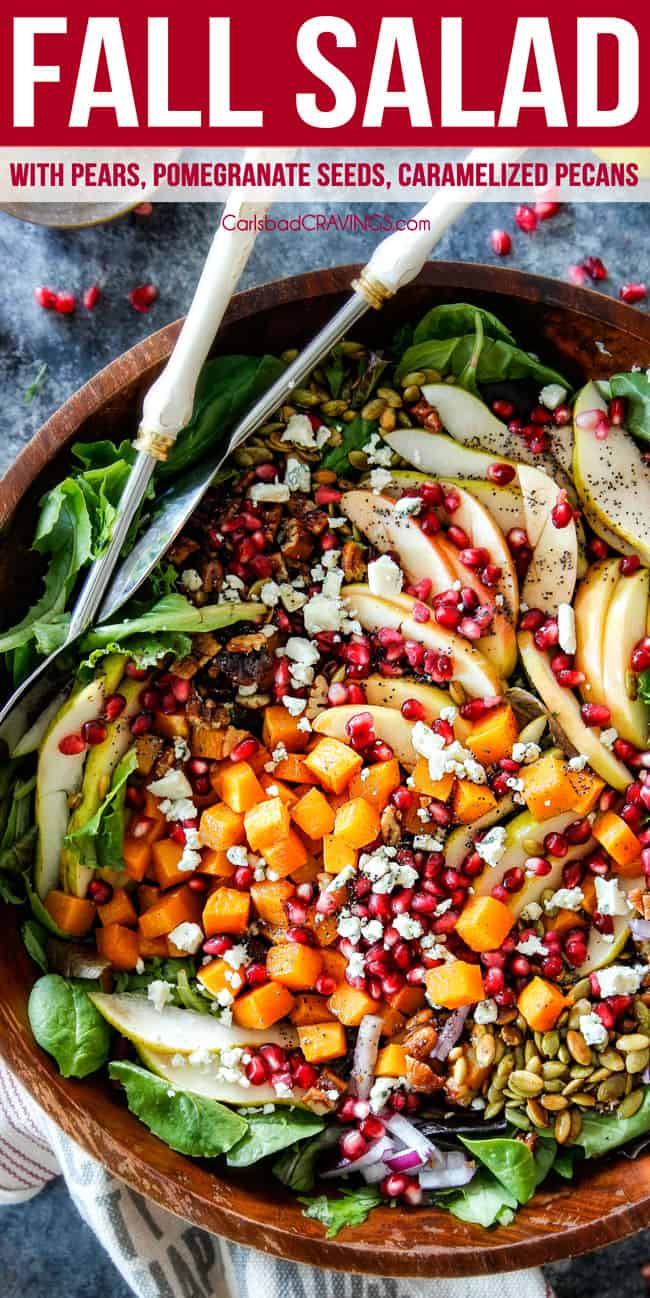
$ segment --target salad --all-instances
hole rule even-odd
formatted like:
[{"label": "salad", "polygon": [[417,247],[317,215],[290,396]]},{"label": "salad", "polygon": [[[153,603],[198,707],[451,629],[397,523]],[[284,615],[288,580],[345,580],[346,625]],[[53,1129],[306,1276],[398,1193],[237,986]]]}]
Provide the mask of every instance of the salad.
[{"label": "salad", "polygon": [[[6,740],[10,755],[0,770],[0,890],[5,901],[25,908],[22,938],[39,972],[28,1003],[32,1032],[67,1078],[104,1070],[121,1102],[175,1151],[240,1169],[262,1162],[333,1235],[385,1202],[425,1212],[430,1203],[483,1227],[508,1222],[549,1175],[570,1178],[578,1164],[624,1144],[633,1156],[650,1132],[650,634],[650,481],[643,444],[650,436],[650,381],[643,371],[595,378],[577,391],[486,310],[438,305],[375,354],[356,341],[343,341],[274,419],[233,456],[147,583],[115,623],[89,632],[71,663],[72,688]],[[106,543],[133,454],[128,442],[73,447],[74,469],[42,500],[34,541],[44,560],[43,593],[23,620],[0,636],[6,671],[16,681],[64,637],[75,582]],[[154,480],[156,498],[209,449],[291,358],[221,357],[205,366],[191,423]]]}]

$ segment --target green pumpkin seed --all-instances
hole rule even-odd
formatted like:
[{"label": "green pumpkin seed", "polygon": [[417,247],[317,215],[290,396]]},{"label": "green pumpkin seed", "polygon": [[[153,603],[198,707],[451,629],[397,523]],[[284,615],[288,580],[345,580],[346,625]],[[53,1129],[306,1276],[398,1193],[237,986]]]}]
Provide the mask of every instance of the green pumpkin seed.
[{"label": "green pumpkin seed", "polygon": [[534,1098],[527,1100],[526,1111],[528,1116],[535,1126],[545,1128],[549,1125],[549,1117],[539,1101]]},{"label": "green pumpkin seed", "polygon": [[570,1028],[567,1034],[566,1043],[571,1055],[577,1064],[584,1066],[590,1065],[592,1061],[592,1052],[581,1032]]},{"label": "green pumpkin seed", "polygon": [[560,1061],[555,1059],[551,1059],[543,1063],[542,1068],[542,1076],[546,1079],[558,1079],[566,1076],[568,1072],[568,1066]]},{"label": "green pumpkin seed", "polygon": [[597,1084],[610,1077],[610,1071],[606,1068],[598,1068],[591,1073],[589,1080],[589,1085],[592,1086]]},{"label": "green pumpkin seed", "polygon": [[496,1044],[494,1039],[491,1034],[485,1034],[478,1042],[476,1046],[476,1060],[479,1067],[484,1068],[491,1067],[494,1061],[496,1050]]},{"label": "green pumpkin seed", "polygon": [[578,1109],[571,1109],[571,1129],[570,1138],[571,1142],[575,1142],[580,1134],[582,1127],[582,1118]]},{"label": "green pumpkin seed", "polygon": [[419,386],[415,384],[411,384],[403,389],[403,400],[409,404],[415,404],[420,400],[421,394],[421,390]]},{"label": "green pumpkin seed", "polygon": [[611,1076],[600,1084],[596,1092],[596,1097],[599,1103],[610,1103],[621,1098],[625,1089],[625,1077],[620,1074]]},{"label": "green pumpkin seed", "polygon": [[311,408],[319,404],[321,399],[316,393],[304,388],[294,388],[292,395],[293,401],[300,406]]},{"label": "green pumpkin seed", "polygon": [[355,450],[350,450],[348,457],[351,466],[358,470],[363,471],[367,468],[368,464],[367,456],[361,451]]},{"label": "green pumpkin seed", "polygon": [[617,1118],[626,1119],[631,1117],[638,1111],[643,1101],[645,1091],[641,1088],[637,1088],[629,1093],[619,1106],[617,1110]]},{"label": "green pumpkin seed", "polygon": [[[585,999],[590,1005],[591,985],[589,977],[585,977],[574,984],[570,992],[574,1005],[579,1000]],[[589,1012],[587,1008],[584,1012]]]},{"label": "green pumpkin seed", "polygon": [[525,1114],[521,1110],[507,1104],[504,1111],[504,1115],[509,1122],[513,1125],[524,1131],[530,1130],[530,1122]]},{"label": "green pumpkin seed", "polygon": [[298,357],[299,353],[298,349],[292,348],[294,349],[288,349],[281,353],[281,358],[284,362],[289,363],[293,361]]},{"label": "green pumpkin seed", "polygon": [[553,1112],[558,1112],[564,1110],[569,1107],[569,1102],[563,1095],[548,1093],[541,1097],[541,1103],[544,1109]]},{"label": "green pumpkin seed", "polygon": [[584,1085],[584,1079],[580,1078],[575,1078],[565,1085],[562,1092],[566,1096],[571,1096],[577,1092],[579,1092]]},{"label": "green pumpkin seed", "polygon": [[383,411],[379,418],[379,425],[382,431],[388,433],[393,432],[396,426],[397,419],[395,410],[390,407]]},{"label": "green pumpkin seed", "polygon": [[650,1037],[641,1033],[620,1036],[616,1042],[616,1048],[625,1054],[632,1052],[642,1051],[650,1048]]},{"label": "green pumpkin seed", "polygon": [[555,1031],[548,1031],[543,1034],[541,1038],[541,1052],[549,1059],[553,1059],[557,1056],[560,1045],[560,1039],[559,1034]]},{"label": "green pumpkin seed", "polygon": [[571,1061],[571,1056],[569,1051],[565,1044],[561,1043],[557,1052],[557,1056],[559,1060],[565,1063],[569,1064]]},{"label": "green pumpkin seed", "polygon": [[321,407],[321,413],[326,416],[337,417],[344,414],[348,406],[348,402],[338,399],[333,399],[323,403]]},{"label": "green pumpkin seed", "polygon": [[621,1055],[613,1049],[609,1048],[600,1054],[599,1061],[602,1065],[607,1068],[612,1072],[619,1072],[625,1070],[625,1062]]},{"label": "green pumpkin seed", "polygon": [[383,399],[387,402],[388,406],[394,409],[398,409],[402,404],[402,397],[395,389],[388,387],[379,387],[377,390],[377,397]]},{"label": "green pumpkin seed", "polygon": [[558,1144],[565,1144],[569,1139],[571,1134],[572,1122],[570,1111],[566,1110],[557,1114],[554,1125],[554,1135]]},{"label": "green pumpkin seed", "polygon": [[504,1107],[504,1101],[502,1097],[498,1101],[494,1101],[487,1105],[484,1111],[484,1116],[485,1120],[490,1120],[498,1115]]},{"label": "green pumpkin seed", "polygon": [[573,1064],[570,1069],[570,1076],[575,1079],[576,1078],[584,1079],[590,1076],[593,1070],[589,1065],[577,1064]]},{"label": "green pumpkin seed", "polygon": [[650,1061],[650,1049],[642,1049],[640,1050],[633,1050],[627,1053],[625,1059],[626,1065],[626,1069],[629,1074],[635,1074],[643,1072]]},{"label": "green pumpkin seed", "polygon": [[594,1096],[585,1092],[575,1092],[572,1097],[573,1103],[582,1108],[591,1108],[595,1106],[596,1101]]},{"label": "green pumpkin seed", "polygon": [[386,407],[386,402],[380,398],[373,398],[362,407],[361,416],[364,420],[371,421],[378,419]]},{"label": "green pumpkin seed", "polygon": [[564,1089],[564,1080],[560,1077],[555,1079],[548,1079],[544,1081],[545,1090],[550,1093],[563,1093]]},{"label": "green pumpkin seed", "polygon": [[535,1074],[524,1069],[515,1069],[510,1076],[510,1086],[514,1091],[519,1093],[524,1096],[536,1096],[540,1094],[544,1087],[543,1080]]},{"label": "green pumpkin seed", "polygon": [[406,389],[413,386],[421,387],[426,381],[426,375],[424,371],[415,371],[407,373],[402,379],[401,382],[402,389]]}]

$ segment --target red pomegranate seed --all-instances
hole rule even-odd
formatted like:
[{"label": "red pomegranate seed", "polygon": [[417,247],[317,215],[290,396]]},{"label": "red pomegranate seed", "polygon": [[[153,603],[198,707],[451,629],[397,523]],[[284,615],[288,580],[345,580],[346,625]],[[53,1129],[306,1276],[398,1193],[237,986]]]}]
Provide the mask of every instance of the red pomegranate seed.
[{"label": "red pomegranate seed", "polygon": [[62,291],[55,294],[54,309],[57,313],[67,315],[73,314],[76,309],[76,297],[70,292]]},{"label": "red pomegranate seed", "polygon": [[184,703],[188,700],[190,693],[191,685],[189,680],[179,677],[175,677],[172,681],[171,688],[173,695],[177,702]]},{"label": "red pomegranate seed", "polygon": [[423,704],[418,699],[410,698],[404,701],[401,707],[401,713],[407,720],[414,721],[425,721],[427,713]]},{"label": "red pomegranate seed", "polygon": [[583,266],[590,278],[595,281],[601,281],[607,278],[608,274],[607,268],[599,257],[587,256],[583,262]]},{"label": "red pomegranate seed", "polygon": [[245,1075],[252,1086],[258,1086],[267,1082],[270,1073],[264,1060],[258,1053],[249,1060],[245,1066]]},{"label": "red pomegranate seed", "polygon": [[431,616],[430,608],[420,602],[416,602],[413,608],[412,612],[414,620],[419,623],[425,623],[429,621]]},{"label": "red pomegranate seed", "polygon": [[506,256],[512,251],[512,241],[509,233],[502,229],[495,228],[491,233],[490,241],[493,252],[498,256]]},{"label": "red pomegranate seed", "polygon": [[620,560],[619,567],[622,574],[627,576],[632,574],[638,570],[640,566],[640,559],[638,555],[635,554],[622,557]]},{"label": "red pomegranate seed", "polygon": [[487,996],[493,996],[494,994],[503,990],[505,983],[505,977],[502,969],[495,966],[488,969],[483,978],[484,989]]},{"label": "red pomegranate seed", "polygon": [[569,279],[574,285],[583,286],[586,282],[588,277],[586,271],[582,265],[578,264],[574,264],[569,266],[567,274]]},{"label": "red pomegranate seed", "polygon": [[543,877],[549,874],[552,869],[550,862],[543,857],[539,856],[531,856],[526,859],[524,863],[524,868],[527,873],[531,873],[538,877]]},{"label": "red pomegranate seed", "polygon": [[621,809],[620,813],[621,817],[625,822],[633,831],[639,829],[644,818],[644,811],[642,807],[633,803],[625,803]]},{"label": "red pomegranate seed", "polygon": [[510,549],[514,551],[521,549],[529,545],[529,540],[527,534],[523,528],[512,528],[507,534],[507,540]]},{"label": "red pomegranate seed", "polygon": [[619,296],[622,301],[627,304],[634,304],[644,300],[647,296],[647,288],[645,283],[641,282],[629,283],[622,285],[619,291]]},{"label": "red pomegranate seed", "polygon": [[144,807],[145,801],[145,795],[143,790],[134,785],[128,785],[126,790],[125,799],[126,803],[131,809],[140,810]]},{"label": "red pomegranate seed", "polygon": [[572,416],[571,408],[568,405],[562,404],[557,406],[553,414],[553,422],[558,426],[564,426],[571,422]]},{"label": "red pomegranate seed", "polygon": [[253,736],[248,736],[237,744],[231,751],[229,755],[231,761],[235,762],[248,761],[257,753],[259,746],[258,742]]},{"label": "red pomegranate seed", "polygon": [[[444,493],[441,484],[435,481],[422,483],[417,493],[423,501],[429,507],[437,507],[443,504],[444,498]],[[413,493],[404,493],[408,495]]]},{"label": "red pomegranate seed", "polygon": [[59,742],[58,747],[59,751],[65,755],[77,755],[86,749],[86,742],[80,734],[73,733],[63,737]]},{"label": "red pomegranate seed", "polygon": [[472,570],[476,570],[485,567],[489,562],[490,557],[488,551],[480,547],[470,547],[462,550],[459,555],[459,559],[462,565]]},{"label": "red pomegranate seed", "polygon": [[564,529],[572,521],[574,516],[572,507],[566,496],[566,491],[560,491],[555,505],[551,511],[551,517],[553,524],[556,529]]},{"label": "red pomegranate seed", "polygon": [[366,702],[365,692],[362,685],[352,682],[347,685],[348,693],[348,702],[351,704],[362,704]]},{"label": "red pomegranate seed", "polygon": [[107,697],[104,704],[104,717],[107,721],[111,722],[117,718],[122,712],[126,704],[126,700],[123,694],[116,693]]},{"label": "red pomegranate seed", "polygon": [[419,522],[421,530],[424,534],[429,536],[438,534],[441,530],[441,523],[437,516],[433,510],[429,510],[420,516]]},{"label": "red pomegranate seed", "polygon": [[153,721],[153,717],[150,712],[144,711],[134,717],[130,724],[131,733],[137,737],[145,734],[150,731]]},{"label": "red pomegranate seed", "polygon": [[600,727],[607,726],[611,719],[610,709],[606,705],[602,705],[590,703],[586,703],[581,706],[581,715],[584,722],[588,727]]},{"label": "red pomegranate seed", "polygon": [[561,203],[554,201],[545,200],[536,202],[534,207],[535,213],[539,220],[546,220],[551,218],[557,214],[561,208]]},{"label": "red pomegranate seed", "polygon": [[[492,402],[491,408],[494,414],[501,419],[508,422],[512,417],[514,413],[514,406],[512,402],[501,399],[497,399]],[[510,466],[502,466],[507,468]]]},{"label": "red pomegranate seed", "polygon": [[455,630],[458,626],[461,620],[462,615],[458,607],[445,604],[439,604],[434,611],[434,619],[440,625],[448,629]]},{"label": "red pomegranate seed", "polygon": [[564,966],[560,955],[551,954],[544,959],[541,966],[542,974],[548,979],[555,980],[562,974]]},{"label": "red pomegranate seed", "polygon": [[375,741],[374,723],[372,714],[368,712],[360,712],[347,721],[345,728],[350,744],[356,751],[362,750]]},{"label": "red pomegranate seed", "polygon": [[285,939],[289,942],[295,942],[302,945],[314,945],[315,940],[314,935],[310,930],[300,926],[290,926],[287,930]]},{"label": "red pomegranate seed", "polygon": [[412,1179],[400,1173],[393,1173],[381,1180],[380,1187],[380,1191],[383,1196],[390,1199],[398,1198],[405,1194]]},{"label": "red pomegranate seed", "polygon": [[89,311],[94,309],[99,299],[101,292],[99,287],[96,283],[92,283],[83,293],[82,300],[84,307]]},{"label": "red pomegranate seed", "polygon": [[158,290],[152,283],[146,283],[137,286],[129,291],[128,298],[133,308],[140,313],[147,313],[158,297]]},{"label": "red pomegranate seed", "polygon": [[558,624],[556,619],[550,618],[545,621],[534,633],[534,642],[537,648],[544,649],[553,647],[558,644],[559,636]]},{"label": "red pomegranate seed", "polygon": [[533,208],[526,204],[522,204],[516,207],[514,216],[515,221],[521,230],[527,233],[533,232],[536,228],[538,223],[538,218]]},{"label": "red pomegranate seed", "polygon": [[516,471],[514,466],[503,463],[495,463],[488,466],[486,475],[489,480],[497,485],[506,485],[513,481]]},{"label": "red pomegranate seed", "polygon": [[335,979],[328,975],[322,974],[316,979],[315,985],[315,989],[318,994],[324,996],[328,996],[332,995],[336,988],[336,984]]},{"label": "red pomegranate seed", "polygon": [[482,628],[479,622],[472,618],[466,617],[461,619],[458,629],[461,635],[470,640],[478,640],[482,634]]},{"label": "red pomegranate seed", "polygon": [[281,1047],[275,1044],[266,1044],[261,1046],[258,1053],[264,1060],[270,1072],[273,1073],[284,1071],[287,1067],[287,1058],[285,1050]]},{"label": "red pomegranate seed", "polygon": [[171,829],[169,836],[173,841],[182,846],[186,843],[186,832],[182,824],[176,822]]},{"label": "red pomegranate seed", "polygon": [[97,720],[89,721],[84,724],[82,728],[82,735],[87,744],[94,746],[98,744],[103,743],[107,735],[107,725],[102,721],[98,719]]},{"label": "red pomegranate seed", "polygon": [[442,683],[453,679],[454,667],[453,660],[451,656],[442,652],[430,651],[424,653],[424,672],[436,683]]},{"label": "red pomegranate seed", "polygon": [[320,545],[322,550],[327,551],[337,549],[339,545],[339,539],[336,533],[330,529],[322,534],[320,540]]},{"label": "red pomegranate seed", "polygon": [[565,835],[557,832],[551,832],[545,836],[544,843],[544,850],[554,857],[564,857],[568,850],[568,841]]},{"label": "red pomegranate seed", "polygon": [[616,426],[620,426],[624,423],[626,414],[626,403],[625,398],[615,397],[609,403],[608,411],[610,423]]},{"label": "red pomegranate seed", "polygon": [[519,624],[521,630],[529,630],[536,631],[543,625],[546,619],[544,613],[538,609],[528,609],[521,618]]},{"label": "red pomegranate seed", "polygon": [[253,962],[246,967],[245,972],[245,976],[247,985],[253,987],[261,986],[268,981],[265,964],[262,962]]},{"label": "red pomegranate seed", "polygon": [[221,934],[214,936],[208,939],[203,943],[202,952],[207,955],[214,956],[222,956],[233,947],[233,940],[230,936]]},{"label": "red pomegranate seed", "polygon": [[269,483],[275,481],[278,476],[278,471],[276,467],[273,463],[265,463],[255,467],[254,473],[256,478],[261,481]]},{"label": "red pomegranate seed", "polygon": [[286,903],[285,908],[288,920],[292,924],[304,925],[307,920],[307,906],[299,901],[290,899]]},{"label": "red pomegranate seed", "polygon": [[500,696],[495,696],[490,698],[478,699],[472,699],[461,705],[460,710],[460,714],[463,719],[475,722],[482,719],[492,710],[501,704],[502,700]]},{"label": "red pomegranate seed", "polygon": [[92,879],[88,886],[88,897],[97,905],[105,905],[112,899],[114,890],[111,884],[105,881],[98,879]]},{"label": "red pomegranate seed", "polygon": [[34,296],[37,302],[42,308],[50,310],[54,309],[57,295],[55,291],[46,286],[42,285],[34,288]]},{"label": "red pomegranate seed", "polygon": [[510,964],[510,971],[517,977],[528,977],[531,971],[531,965],[527,958],[521,954],[512,957]]},{"label": "red pomegranate seed", "polygon": [[232,881],[235,887],[241,890],[246,890],[250,888],[254,881],[254,872],[251,866],[239,866],[232,877]]},{"label": "red pomegranate seed", "polygon": [[452,523],[447,530],[447,536],[454,546],[460,550],[464,550],[470,548],[470,538],[464,529]]},{"label": "red pomegranate seed", "polygon": [[146,680],[148,673],[146,669],[138,668],[136,664],[131,660],[126,664],[125,671],[125,675],[131,679],[142,681]]},{"label": "red pomegranate seed", "polygon": [[452,488],[444,493],[444,508],[447,513],[452,514],[457,511],[461,503],[461,499],[457,491]]}]

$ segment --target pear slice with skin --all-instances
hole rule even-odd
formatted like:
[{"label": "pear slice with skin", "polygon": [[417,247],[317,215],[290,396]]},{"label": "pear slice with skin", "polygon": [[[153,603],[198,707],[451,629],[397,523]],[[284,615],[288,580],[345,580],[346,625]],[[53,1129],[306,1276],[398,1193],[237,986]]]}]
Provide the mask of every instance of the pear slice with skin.
[{"label": "pear slice with skin", "polygon": [[603,656],[605,629],[608,610],[615,590],[621,576],[618,559],[605,559],[591,566],[577,589],[574,601],[574,609],[576,629],[576,648],[575,663],[576,669],[582,672],[586,679],[580,690],[586,701],[601,704],[606,703],[603,670]]},{"label": "pear slice with skin", "polygon": [[445,863],[447,867],[461,871],[462,864],[473,847],[476,837],[482,830],[487,829],[497,824],[513,812],[515,805],[513,796],[509,794],[500,800],[498,806],[489,811],[472,823],[467,825],[461,825],[451,831],[445,842]]},{"label": "pear slice with skin", "polygon": [[454,677],[471,697],[494,697],[503,693],[504,683],[487,659],[467,641],[439,626],[432,619],[425,623],[417,622],[413,615],[413,610],[418,601],[402,594],[389,601],[374,595],[366,584],[354,584],[343,588],[342,593],[351,616],[357,619],[365,630],[374,631],[386,626],[400,630],[405,639],[412,640],[435,652],[447,654],[452,658]]},{"label": "pear slice with skin", "polygon": [[559,684],[554,675],[547,656],[536,647],[531,632],[520,632],[518,637],[520,652],[524,668],[534,688],[551,714],[555,715],[570,742],[579,754],[584,754],[592,768],[612,787],[619,790],[625,789],[631,780],[630,772],[600,740],[598,730],[586,726],[581,716],[579,702],[573,693]]},{"label": "pear slice with skin", "polygon": [[[270,1084],[254,1086],[222,1080],[204,1064],[179,1063],[175,1054],[156,1050],[140,1044],[138,1051],[142,1063],[154,1073],[168,1082],[171,1087],[181,1092],[187,1092],[230,1105],[285,1104],[297,1105],[305,1093],[303,1089],[297,1088],[288,1095],[279,1096]],[[215,1055],[215,1071],[219,1065],[219,1056]]]},{"label": "pear slice with skin", "polygon": [[[613,925],[614,931],[609,940],[592,926],[589,933],[586,959],[576,971],[576,977],[579,979],[606,966],[614,961],[624,949],[630,934],[628,917],[618,915],[613,917]],[[636,878],[618,878],[619,888],[626,894],[635,890],[646,891],[647,880],[641,876]],[[634,912],[630,911],[630,919]]]},{"label": "pear slice with skin", "polygon": [[412,736],[414,724],[402,716],[401,712],[391,707],[370,705],[363,703],[353,705],[347,704],[328,709],[318,714],[312,723],[312,729],[314,733],[334,738],[346,743],[350,742],[346,726],[352,718],[362,713],[371,716],[376,737],[390,746],[396,758],[406,769],[413,770],[419,757],[412,744]]},{"label": "pear slice with skin", "polygon": [[236,1046],[258,1046],[269,1043],[277,1044],[290,1049],[298,1044],[297,1033],[291,1024],[281,1022],[265,1030],[243,1029],[234,1024],[230,1026],[221,1023],[212,1015],[169,1005],[158,1010],[146,996],[134,993],[117,993],[113,994],[94,992],[88,994],[100,1014],[125,1037],[133,1042],[138,1049],[142,1046],[159,1051],[188,1055],[198,1050],[217,1052]]},{"label": "pear slice with skin", "polygon": [[520,465],[518,469],[518,479],[522,496],[524,516],[524,527],[530,544],[534,549],[540,538],[552,509],[557,502],[558,486],[545,472],[528,465]]},{"label": "pear slice with skin", "polygon": [[[365,682],[366,697],[369,704],[400,710],[406,701],[413,699],[421,704],[425,712],[424,720],[426,724],[439,717],[442,711],[454,706],[449,694],[439,687],[425,684],[406,677],[387,677],[374,673]],[[471,724],[463,719],[457,711],[453,724],[454,733],[461,743],[465,740],[471,729]]]},{"label": "pear slice with skin", "polygon": [[425,479],[442,477],[475,480],[486,480],[489,469],[496,463],[505,463],[517,470],[517,460],[502,456],[497,457],[489,451],[466,446],[444,433],[433,433],[420,428],[396,429],[393,433],[382,433],[382,438],[392,450],[423,475]]},{"label": "pear slice with skin", "polygon": [[516,662],[516,642],[513,625],[518,608],[516,576],[502,536],[478,503],[467,493],[458,493],[463,498],[453,516],[461,526],[475,531],[469,536],[473,544],[493,548],[488,551],[490,558],[502,568],[501,591],[503,607],[495,606],[495,591],[485,587],[475,572],[461,565],[458,551],[442,532],[433,536],[425,535],[415,517],[398,515],[391,497],[360,489],[345,493],[340,502],[341,511],[380,549],[398,552],[403,570],[411,583],[424,579],[432,581],[432,595],[451,588],[456,580],[476,591],[480,604],[495,609],[491,631],[481,638],[481,651],[503,678],[510,674]]},{"label": "pear slice with skin", "polygon": [[532,608],[540,609],[555,616],[561,603],[571,604],[578,574],[578,546],[576,526],[572,519],[564,529],[557,528],[549,514],[533,552],[522,590],[522,601]]},{"label": "pear slice with skin", "polygon": [[[549,833],[562,833],[577,818],[574,812],[564,812],[541,823],[537,822],[531,812],[523,812],[506,825],[505,850],[499,862],[493,867],[487,866],[474,882],[475,895],[489,895],[494,887],[500,884],[506,872],[513,868],[522,868],[528,857],[538,855],[544,856],[544,840]],[[527,877],[522,888],[513,894],[509,904],[517,917],[531,902],[537,902],[545,890],[560,887],[563,865],[572,860],[581,859],[593,849],[593,839],[585,844],[573,845],[562,858],[551,858],[552,869],[549,875]]]},{"label": "pear slice with skin", "polygon": [[[496,525],[504,535],[513,528],[526,528],[521,489],[516,485],[516,476],[510,484],[499,485],[484,478],[455,477],[444,474],[444,481],[452,486],[466,491],[482,504]],[[400,494],[406,489],[419,486],[424,482],[442,479],[442,474],[436,475],[406,470],[395,470],[393,474],[393,482],[386,487],[386,492],[393,495],[393,487]]]},{"label": "pear slice with skin", "polygon": [[574,410],[574,479],[585,513],[595,530],[607,540],[613,535],[635,548],[644,563],[650,564],[650,475],[637,445],[623,427],[611,425],[606,439],[600,441],[592,430],[579,427],[579,417],[592,410],[606,411],[606,404],[595,385],[591,382],[579,393]]},{"label": "pear slice with skin", "polygon": [[642,750],[646,747],[650,720],[650,709],[640,697],[630,697],[630,686],[635,687],[636,679],[631,668],[631,658],[635,645],[644,637],[647,619],[650,572],[642,568],[629,575],[620,575],[607,612],[602,651],[604,700],[610,711],[612,725],[622,737]]}]

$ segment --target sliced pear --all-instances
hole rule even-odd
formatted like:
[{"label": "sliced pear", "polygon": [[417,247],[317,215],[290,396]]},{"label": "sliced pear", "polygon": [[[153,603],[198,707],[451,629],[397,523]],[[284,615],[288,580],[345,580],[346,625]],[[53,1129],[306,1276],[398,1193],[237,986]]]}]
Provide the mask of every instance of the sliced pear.
[{"label": "sliced pear", "polygon": [[574,593],[578,570],[578,546],[576,526],[572,519],[566,528],[558,529],[549,515],[534,549],[522,590],[522,601],[532,608],[538,608],[555,615],[561,603],[571,604]]},{"label": "sliced pear", "polygon": [[641,569],[628,576],[620,575],[607,612],[603,645],[603,697],[610,710],[612,725],[622,737],[641,749],[646,748],[650,719],[650,712],[645,702],[639,697],[630,697],[630,681],[635,681],[630,665],[633,648],[645,634],[650,584],[650,574],[647,569]]},{"label": "sliced pear", "polygon": [[[613,962],[622,952],[630,935],[629,922],[626,916],[613,916],[613,933],[609,939],[592,927],[590,928],[586,959],[576,971],[576,978],[580,979],[595,971]],[[618,880],[620,889],[627,893],[638,889],[644,891],[648,884],[643,876],[629,879],[622,878]]]},{"label": "sliced pear", "polygon": [[413,769],[418,759],[412,741],[413,723],[402,716],[400,711],[387,706],[369,706],[365,704],[335,706],[319,714],[312,723],[312,730],[316,733],[350,743],[346,727],[349,721],[360,713],[368,714],[372,716],[376,737],[388,744],[401,764],[407,769]]},{"label": "sliced pear", "polygon": [[171,1053],[190,1054],[198,1050],[218,1052],[233,1046],[255,1046],[272,1043],[291,1049],[298,1044],[297,1033],[291,1024],[283,1022],[263,1031],[224,1025],[211,1015],[168,1005],[159,1011],[147,997],[133,993],[89,993],[100,1014],[115,1028],[138,1047]]},{"label": "sliced pear", "polygon": [[[608,541],[613,533],[629,546],[633,546],[646,564],[650,563],[650,475],[638,447],[624,428],[612,424],[605,440],[598,440],[593,431],[580,427],[577,421],[580,415],[592,410],[606,410],[606,404],[594,383],[590,383],[579,393],[574,410],[574,428],[575,444],[573,465],[575,483],[587,517],[596,531]],[[619,549],[621,543],[613,542]]]},{"label": "sliced pear", "polygon": [[51,700],[32,724],[24,733],[15,745],[10,753],[11,758],[16,759],[27,755],[38,750],[45,737],[52,721],[60,710],[67,696],[66,691],[61,691]]},{"label": "sliced pear", "polygon": [[500,800],[497,807],[489,811],[471,824],[458,826],[448,836],[445,842],[445,862],[447,867],[460,870],[465,858],[472,849],[477,836],[482,830],[487,829],[498,823],[512,813],[515,807],[514,798],[509,794]]},{"label": "sliced pear", "polygon": [[[188,1063],[173,1063],[174,1055],[140,1045],[138,1052],[143,1064],[166,1081],[176,1090],[187,1092],[232,1105],[298,1104],[305,1091],[297,1087],[288,1096],[279,1097],[272,1086],[268,1084],[253,1087],[220,1079],[208,1067]],[[219,1056],[215,1055],[215,1070],[219,1064]]]},{"label": "sliced pear", "polygon": [[486,479],[488,469],[496,462],[510,464],[516,469],[517,462],[505,456],[496,456],[488,451],[469,447],[447,435],[415,429],[399,429],[392,433],[382,434],[383,438],[393,451],[418,470],[422,471],[425,477],[456,477],[460,479]]},{"label": "sliced pear", "polygon": [[[529,856],[544,855],[543,846],[545,837],[552,832],[562,833],[576,818],[574,812],[564,812],[539,824],[530,812],[523,812],[512,820],[506,827],[505,850],[499,862],[493,867],[487,867],[477,879],[474,886],[476,895],[487,895],[499,884],[508,870],[522,867]],[[528,904],[538,901],[545,889],[558,887],[561,881],[563,865],[572,860],[581,858],[593,848],[593,840],[585,844],[570,846],[564,857],[552,859],[552,870],[550,874],[527,878],[521,890],[512,896],[511,907],[517,917]]]},{"label": "sliced pear", "polygon": [[608,610],[616,587],[621,576],[618,559],[605,559],[591,566],[576,592],[574,603],[576,630],[576,647],[575,665],[586,677],[585,684],[581,688],[581,692],[587,701],[601,704],[605,702],[603,670],[603,655],[605,628]]},{"label": "sliced pear", "polygon": [[549,475],[534,467],[521,464],[518,469],[518,480],[521,488],[524,516],[524,525],[530,544],[533,548],[537,545],[551,510],[556,503],[558,492],[558,486]]},{"label": "sliced pear", "polygon": [[[425,712],[424,720],[428,724],[439,716],[442,711],[453,705],[449,694],[440,688],[422,683],[407,677],[385,677],[374,673],[365,682],[366,697],[369,704],[400,710],[406,700],[414,699],[421,704]],[[457,713],[453,726],[456,737],[463,742],[472,726]]]},{"label": "sliced pear", "polygon": [[357,584],[345,587],[342,592],[351,615],[357,619],[366,630],[373,631],[385,626],[399,629],[405,638],[423,644],[426,649],[450,655],[453,661],[454,677],[472,697],[492,697],[503,693],[503,682],[487,659],[467,641],[439,626],[433,619],[425,623],[417,622],[413,616],[413,609],[417,601],[408,596],[401,594],[390,602],[373,595],[367,585]]},{"label": "sliced pear", "polygon": [[531,632],[519,632],[519,648],[524,668],[532,684],[550,713],[556,716],[569,741],[579,754],[584,754],[592,767],[607,783],[620,790],[626,788],[630,781],[630,772],[600,740],[597,729],[587,727],[582,720],[578,700],[572,692],[558,683],[551,669],[548,658],[535,646]]},{"label": "sliced pear", "polygon": [[410,581],[416,582],[425,576],[432,580],[434,593],[447,589],[451,586],[456,576],[455,568],[447,559],[436,537],[429,538],[421,530],[416,520],[407,516],[401,518],[395,513],[394,502],[390,497],[369,490],[359,489],[344,493],[340,503],[341,510],[350,520],[371,542],[380,552],[397,551],[405,574]]},{"label": "sliced pear", "polygon": [[[386,487],[386,492],[392,495],[394,491],[401,493],[411,487],[416,487],[435,478],[442,478],[453,486],[468,492],[478,500],[488,512],[497,527],[505,534],[511,529],[517,527],[525,527],[522,493],[515,478],[512,483],[500,485],[483,478],[464,477],[450,475],[448,471],[442,469],[437,473],[420,473],[410,470],[396,470],[392,472],[392,483]],[[444,440],[441,435],[437,440]]]}]

